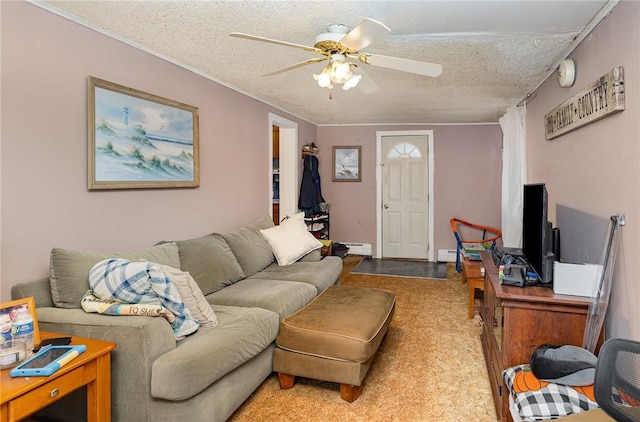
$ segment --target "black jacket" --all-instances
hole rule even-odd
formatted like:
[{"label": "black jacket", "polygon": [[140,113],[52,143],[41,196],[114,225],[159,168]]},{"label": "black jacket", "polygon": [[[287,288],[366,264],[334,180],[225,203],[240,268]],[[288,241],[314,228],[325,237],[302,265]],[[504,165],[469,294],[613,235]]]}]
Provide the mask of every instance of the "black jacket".
[{"label": "black jacket", "polygon": [[301,211],[304,211],[306,215],[318,214],[320,210],[319,204],[325,200],[322,196],[320,176],[318,170],[319,161],[317,157],[312,155],[306,155],[304,158],[304,170],[301,183],[298,207]]}]

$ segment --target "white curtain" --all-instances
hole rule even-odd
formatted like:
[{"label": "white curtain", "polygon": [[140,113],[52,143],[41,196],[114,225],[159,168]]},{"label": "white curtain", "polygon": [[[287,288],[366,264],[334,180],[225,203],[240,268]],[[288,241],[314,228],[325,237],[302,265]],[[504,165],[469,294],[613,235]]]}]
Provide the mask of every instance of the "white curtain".
[{"label": "white curtain", "polygon": [[503,165],[502,176],[502,224],[503,244],[507,247],[521,247],[522,237],[523,186],[526,182],[526,143],[525,122],[526,106],[523,102],[522,105],[510,107],[504,116],[499,119],[503,134],[503,150],[502,161]]}]

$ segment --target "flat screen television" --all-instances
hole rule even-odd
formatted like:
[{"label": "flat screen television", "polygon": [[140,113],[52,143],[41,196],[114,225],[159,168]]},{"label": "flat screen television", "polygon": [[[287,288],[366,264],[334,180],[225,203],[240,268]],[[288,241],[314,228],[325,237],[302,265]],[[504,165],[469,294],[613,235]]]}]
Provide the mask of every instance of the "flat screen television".
[{"label": "flat screen television", "polygon": [[553,265],[554,257],[551,239],[552,233],[552,227],[547,218],[548,198],[546,187],[544,183],[528,184],[524,185],[523,202],[523,214],[522,251],[529,264],[539,277],[539,281],[544,284],[552,283]]}]

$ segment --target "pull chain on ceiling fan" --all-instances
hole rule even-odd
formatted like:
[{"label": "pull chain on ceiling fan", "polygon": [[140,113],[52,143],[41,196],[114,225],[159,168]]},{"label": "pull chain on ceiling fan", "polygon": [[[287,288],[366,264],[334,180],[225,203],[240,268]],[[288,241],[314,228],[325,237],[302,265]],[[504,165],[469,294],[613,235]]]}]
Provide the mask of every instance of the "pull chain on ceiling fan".
[{"label": "pull chain on ceiling fan", "polygon": [[[442,72],[442,65],[395,57],[364,53],[360,51],[390,33],[390,29],[383,24],[372,19],[366,18],[350,32],[346,26],[338,24],[330,25],[327,32],[317,36],[313,47],[237,32],[232,32],[229,36],[297,48],[322,55],[322,57],[313,58],[266,73],[264,76],[275,75],[311,64],[328,60],[329,64],[324,68],[320,74],[312,76],[320,86],[333,89],[332,83],[341,84],[344,90],[358,86],[366,93],[371,93],[379,90],[376,84],[366,74],[360,64],[365,64],[433,77],[438,77]],[[346,60],[348,59],[356,60],[360,63]],[[353,73],[357,67],[358,74]]]}]

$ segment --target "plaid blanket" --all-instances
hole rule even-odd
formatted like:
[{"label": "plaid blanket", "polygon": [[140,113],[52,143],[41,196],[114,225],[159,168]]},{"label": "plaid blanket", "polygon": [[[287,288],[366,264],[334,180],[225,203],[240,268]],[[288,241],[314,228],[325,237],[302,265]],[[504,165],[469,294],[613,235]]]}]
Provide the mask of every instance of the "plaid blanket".
[{"label": "plaid blanket", "polygon": [[89,272],[89,284],[95,297],[105,300],[111,300],[123,303],[132,304],[138,303],[162,306],[171,312],[168,318],[177,340],[181,340],[187,335],[194,333],[199,327],[198,321],[193,317],[183,301],[178,291],[164,271],[157,264],[149,262],[134,262],[123,259],[107,259],[96,264]]}]

